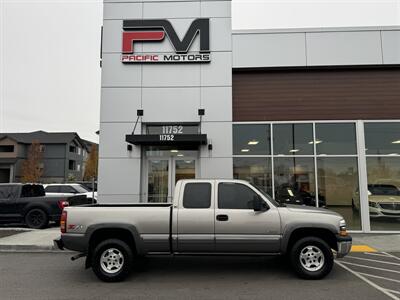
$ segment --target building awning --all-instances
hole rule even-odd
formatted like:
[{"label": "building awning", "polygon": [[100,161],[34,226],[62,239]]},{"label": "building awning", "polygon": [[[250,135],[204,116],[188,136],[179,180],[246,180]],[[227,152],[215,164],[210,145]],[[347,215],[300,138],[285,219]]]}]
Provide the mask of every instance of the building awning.
[{"label": "building awning", "polygon": [[183,146],[192,146],[207,145],[207,135],[205,134],[162,134],[160,135],[126,135],[126,142],[136,145],[154,145]]}]

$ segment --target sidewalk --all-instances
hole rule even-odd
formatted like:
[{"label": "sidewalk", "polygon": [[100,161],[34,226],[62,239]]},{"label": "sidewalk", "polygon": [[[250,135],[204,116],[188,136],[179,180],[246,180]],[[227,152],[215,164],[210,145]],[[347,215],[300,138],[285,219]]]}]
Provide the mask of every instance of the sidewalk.
[{"label": "sidewalk", "polygon": [[[48,251],[57,250],[52,243],[54,239],[60,236],[60,231],[59,227],[55,227],[42,230],[23,229],[22,233],[18,233],[13,235],[0,238],[0,251]],[[1,230],[11,230],[9,228]],[[18,229],[13,229],[17,231]]]},{"label": "sidewalk", "polygon": [[[22,229],[15,228],[10,230],[19,231],[23,230],[22,233],[18,233],[13,235],[0,238],[0,251],[48,251],[59,250],[54,247],[53,242],[54,239],[60,236],[60,229],[57,227],[42,230]],[[366,246],[380,252],[400,252],[400,234],[352,234],[353,240],[353,245],[360,246],[361,248]],[[9,230],[11,228],[1,229],[4,230]]]}]

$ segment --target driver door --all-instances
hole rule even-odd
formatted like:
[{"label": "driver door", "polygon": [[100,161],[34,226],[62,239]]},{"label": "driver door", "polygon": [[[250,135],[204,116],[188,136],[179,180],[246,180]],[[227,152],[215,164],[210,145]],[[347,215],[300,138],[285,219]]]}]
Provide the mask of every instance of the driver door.
[{"label": "driver door", "polygon": [[280,252],[280,219],[278,209],[270,203],[266,203],[269,208],[265,211],[254,211],[253,207],[254,199],[259,198],[265,200],[254,187],[241,183],[225,181],[217,181],[216,196],[217,201],[215,211],[215,228],[216,252],[233,253],[263,253]]}]

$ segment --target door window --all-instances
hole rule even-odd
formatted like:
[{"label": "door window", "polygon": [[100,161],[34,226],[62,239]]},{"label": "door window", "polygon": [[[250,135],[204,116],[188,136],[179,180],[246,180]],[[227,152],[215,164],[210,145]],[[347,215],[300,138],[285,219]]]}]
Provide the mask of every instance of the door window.
[{"label": "door window", "polygon": [[255,198],[260,196],[248,187],[242,184],[230,183],[220,183],[218,186],[218,208],[223,209],[253,209],[253,202]]},{"label": "door window", "polygon": [[45,188],[45,192],[50,193],[58,193],[59,191],[59,186],[48,186]]},{"label": "door window", "polygon": [[211,202],[211,183],[187,183],[185,187],[183,199],[183,208],[192,208],[194,209],[199,208],[210,208]]},{"label": "door window", "polygon": [[9,196],[11,192],[11,188],[8,186],[0,186],[0,199],[5,199],[9,198]]}]

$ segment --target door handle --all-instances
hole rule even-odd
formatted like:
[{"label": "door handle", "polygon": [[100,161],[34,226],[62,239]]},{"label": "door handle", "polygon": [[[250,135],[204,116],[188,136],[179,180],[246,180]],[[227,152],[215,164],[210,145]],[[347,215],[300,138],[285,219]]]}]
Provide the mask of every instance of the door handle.
[{"label": "door handle", "polygon": [[228,221],[229,217],[228,219],[228,215],[217,215],[216,218],[216,220],[221,221]]}]

